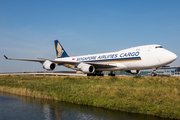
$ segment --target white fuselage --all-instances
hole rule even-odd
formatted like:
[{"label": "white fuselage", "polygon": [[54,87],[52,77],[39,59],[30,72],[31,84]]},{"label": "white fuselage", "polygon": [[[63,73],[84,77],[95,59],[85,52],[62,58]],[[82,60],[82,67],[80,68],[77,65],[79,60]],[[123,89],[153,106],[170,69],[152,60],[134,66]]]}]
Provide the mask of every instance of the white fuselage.
[{"label": "white fuselage", "polygon": [[[164,66],[172,62],[177,59],[177,56],[173,53],[163,48],[159,45],[146,45],[144,46],[140,46],[127,49],[116,52],[105,53],[99,54],[86,55],[80,56],[70,57],[60,58],[54,59],[57,61],[67,61],[71,62],[73,61],[78,64],[79,62],[88,63],[94,63],[110,65],[113,67],[101,67],[95,66],[97,72],[98,71],[107,71],[126,70],[141,70],[145,69],[158,68],[162,66]],[[75,69],[75,67],[71,67],[69,68]]]}]

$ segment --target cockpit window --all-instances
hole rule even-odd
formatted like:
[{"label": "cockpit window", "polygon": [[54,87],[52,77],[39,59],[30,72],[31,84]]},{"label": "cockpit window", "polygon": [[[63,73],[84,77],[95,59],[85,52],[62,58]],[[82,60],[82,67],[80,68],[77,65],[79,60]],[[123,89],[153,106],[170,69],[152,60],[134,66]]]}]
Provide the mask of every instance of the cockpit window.
[{"label": "cockpit window", "polygon": [[154,48],[164,48],[161,46],[157,46]]}]

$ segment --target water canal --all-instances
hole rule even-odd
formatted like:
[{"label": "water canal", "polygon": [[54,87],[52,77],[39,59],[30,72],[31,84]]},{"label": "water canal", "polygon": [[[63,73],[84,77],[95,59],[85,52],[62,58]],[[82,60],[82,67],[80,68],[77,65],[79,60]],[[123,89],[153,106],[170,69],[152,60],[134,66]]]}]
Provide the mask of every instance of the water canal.
[{"label": "water canal", "polygon": [[169,120],[167,119],[159,118],[159,117],[137,114],[128,113],[115,110],[112,110],[94,107],[79,105],[69,103],[50,100],[36,99],[29,97],[19,96],[7,93],[1,93],[0,91],[0,120]]}]

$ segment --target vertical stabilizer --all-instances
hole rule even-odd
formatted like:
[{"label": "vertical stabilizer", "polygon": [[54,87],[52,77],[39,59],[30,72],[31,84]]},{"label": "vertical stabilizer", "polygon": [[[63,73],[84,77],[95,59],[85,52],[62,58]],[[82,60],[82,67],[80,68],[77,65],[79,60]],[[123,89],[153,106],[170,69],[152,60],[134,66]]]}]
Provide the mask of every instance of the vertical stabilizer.
[{"label": "vertical stabilizer", "polygon": [[54,40],[55,50],[56,54],[56,58],[58,58],[69,57],[65,50],[64,49],[61,45],[58,40]]}]

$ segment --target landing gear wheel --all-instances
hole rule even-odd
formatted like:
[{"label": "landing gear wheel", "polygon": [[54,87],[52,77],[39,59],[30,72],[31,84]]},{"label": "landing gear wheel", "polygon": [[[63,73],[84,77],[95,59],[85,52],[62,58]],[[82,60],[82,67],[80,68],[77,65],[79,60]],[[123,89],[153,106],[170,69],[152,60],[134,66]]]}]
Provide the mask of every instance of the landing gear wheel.
[{"label": "landing gear wheel", "polygon": [[97,76],[104,76],[104,74],[97,74]]},{"label": "landing gear wheel", "polygon": [[96,74],[90,73],[92,74],[87,74],[87,76],[96,76]]},{"label": "landing gear wheel", "polygon": [[115,74],[112,70],[108,75],[109,76],[115,76]]},{"label": "landing gear wheel", "polygon": [[105,75],[101,72],[103,71],[97,71],[94,73],[98,76],[103,76]]},{"label": "landing gear wheel", "polygon": [[151,73],[151,76],[157,76],[157,73]]},{"label": "landing gear wheel", "polygon": [[152,71],[151,76],[157,76],[156,70],[159,68],[155,68],[157,69],[153,70],[153,73]]},{"label": "landing gear wheel", "polygon": [[87,74],[87,76],[103,76],[105,75],[101,72],[103,71],[96,71],[93,73]]},{"label": "landing gear wheel", "polygon": [[108,76],[115,76],[115,74],[108,74]]}]

